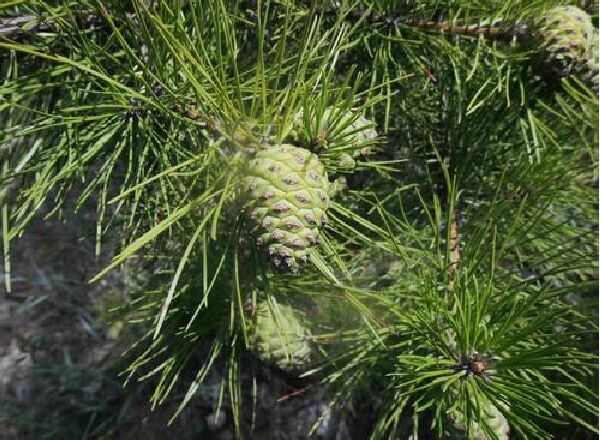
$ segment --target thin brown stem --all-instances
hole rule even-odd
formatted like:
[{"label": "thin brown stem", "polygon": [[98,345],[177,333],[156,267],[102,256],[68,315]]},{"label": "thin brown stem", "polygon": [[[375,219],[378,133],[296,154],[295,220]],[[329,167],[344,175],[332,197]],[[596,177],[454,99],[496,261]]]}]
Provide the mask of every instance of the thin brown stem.
[{"label": "thin brown stem", "polygon": [[44,20],[40,16],[30,15],[23,16],[0,18],[0,37],[10,38],[14,38],[33,33],[53,31],[54,25],[53,20]]},{"label": "thin brown stem", "polygon": [[475,36],[482,35],[495,40],[505,40],[509,41],[515,38],[518,39],[524,38],[528,33],[528,29],[527,25],[520,23],[508,26],[501,24],[491,24],[481,25],[477,24],[469,25],[458,25],[448,21],[435,21],[415,19],[403,23],[404,25],[427,30],[433,30],[442,33],[446,33],[450,35]]},{"label": "thin brown stem", "polygon": [[301,395],[305,393],[311,386],[312,385],[307,386],[297,390],[295,390],[289,393],[284,395],[277,399],[277,402],[282,402],[287,400],[293,397]]},{"label": "thin brown stem", "polygon": [[460,237],[458,221],[458,215],[455,209],[452,215],[452,220],[449,225],[450,229],[449,239],[450,253],[450,261],[448,269],[449,290],[453,290],[454,286],[455,279],[455,275],[458,265],[460,261]]}]

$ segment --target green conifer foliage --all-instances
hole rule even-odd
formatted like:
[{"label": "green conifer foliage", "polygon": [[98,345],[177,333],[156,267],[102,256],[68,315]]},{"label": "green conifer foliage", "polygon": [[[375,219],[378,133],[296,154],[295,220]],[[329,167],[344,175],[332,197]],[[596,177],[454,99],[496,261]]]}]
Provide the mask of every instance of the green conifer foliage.
[{"label": "green conifer foliage", "polygon": [[337,145],[344,153],[356,157],[363,155],[367,155],[371,152],[369,146],[377,137],[377,132],[374,128],[375,124],[363,116],[357,115],[353,112],[331,106],[325,108],[320,116],[317,112],[310,112],[306,114],[302,111],[295,114],[292,128],[293,140],[301,145],[309,146],[313,145],[321,149],[333,148]]},{"label": "green conifer foliage", "polygon": [[[0,7],[0,192],[5,290],[11,292],[11,246],[45,206],[58,217],[66,207],[96,206],[95,251],[101,255],[106,234],[118,237],[122,246],[92,282],[139,260],[139,283],[121,309],[140,338],[127,355],[126,380],[151,380],[153,407],[177,401],[176,417],[198,396],[203,382],[213,373],[221,378],[218,406],[228,407],[236,437],[255,438],[244,411],[261,403],[255,388],[258,367],[278,366],[281,377],[328,389],[327,408],[347,411],[364,404],[372,415],[365,429],[370,439],[447,438],[449,434],[471,438],[591,438],[597,430],[597,233],[598,75],[597,22],[574,6],[551,0],[419,1],[192,0],[70,1],[17,0]],[[539,61],[556,81],[540,81]]]}]

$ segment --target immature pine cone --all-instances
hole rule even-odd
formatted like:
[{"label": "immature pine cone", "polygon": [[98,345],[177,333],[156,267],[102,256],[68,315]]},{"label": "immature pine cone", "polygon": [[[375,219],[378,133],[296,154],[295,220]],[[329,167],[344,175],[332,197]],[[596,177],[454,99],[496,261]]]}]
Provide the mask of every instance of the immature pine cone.
[{"label": "immature pine cone", "polygon": [[[498,440],[508,440],[510,437],[510,428],[507,420],[495,405],[485,399],[482,406],[482,415],[485,419],[489,427],[494,433]],[[454,440],[459,440],[466,439],[466,433],[467,429],[465,415],[456,410],[451,414],[454,424],[453,429],[450,430],[448,437]],[[490,440],[493,438],[486,434],[481,424],[471,424],[468,440]]]},{"label": "immature pine cone", "polygon": [[273,363],[282,369],[287,370],[300,369],[309,363],[311,355],[311,349],[309,341],[310,333],[301,323],[298,315],[290,305],[273,304],[271,308],[267,302],[258,302],[256,312],[256,319],[251,336],[252,347],[263,361]]},{"label": "immature pine cone", "polygon": [[539,46],[543,64],[549,73],[562,77],[568,75],[573,71],[584,65],[588,61],[595,33],[591,18],[586,12],[574,6],[558,6],[551,9],[542,16],[534,26],[533,36]]},{"label": "immature pine cone", "polygon": [[293,123],[292,137],[294,141],[304,145],[315,143],[324,148],[328,148],[331,143],[346,144],[354,148],[346,150],[343,154],[350,153],[352,157],[357,157],[361,155],[367,155],[371,153],[370,147],[366,145],[374,141],[378,136],[377,132],[373,127],[373,122],[363,116],[356,117],[355,113],[351,111],[341,112],[333,106],[324,109],[317,128],[316,121],[312,121],[307,134],[304,125],[304,112],[300,111],[295,115]]},{"label": "immature pine cone", "polygon": [[281,144],[259,151],[249,164],[246,176],[243,180],[243,185],[249,200],[249,214],[254,223],[254,232],[258,235],[256,243],[260,246],[266,246],[269,256],[275,267],[297,271],[300,263],[307,261],[309,248],[318,243],[318,231],[326,220],[325,213],[329,205],[329,183],[326,171],[316,155],[305,149],[285,144]]}]

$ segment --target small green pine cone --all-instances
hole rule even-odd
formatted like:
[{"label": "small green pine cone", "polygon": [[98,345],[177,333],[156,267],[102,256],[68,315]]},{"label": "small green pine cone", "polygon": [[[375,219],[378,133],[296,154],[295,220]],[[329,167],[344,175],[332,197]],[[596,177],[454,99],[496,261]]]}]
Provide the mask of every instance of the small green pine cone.
[{"label": "small green pine cone", "polygon": [[594,37],[594,27],[590,17],[586,12],[575,6],[558,6],[551,9],[542,16],[534,26],[533,35],[540,52],[542,63],[549,72],[560,77],[566,76],[582,65],[586,63]]},{"label": "small green pine cone", "polygon": [[[348,132],[353,132],[352,141],[354,145],[359,146],[372,142],[377,138],[378,134],[374,127],[374,123],[363,116],[361,116],[352,123],[351,128]],[[372,153],[372,149],[369,145],[362,148],[357,148],[354,152],[354,157],[358,157],[360,155],[366,156]]]},{"label": "small green pine cone", "polygon": [[355,160],[354,160],[353,156],[350,155],[346,153],[342,153],[339,158],[338,163],[337,161],[337,166],[342,169],[351,169],[355,168],[356,164]]},{"label": "small green pine cone", "polygon": [[[468,437],[465,416],[456,409],[450,416],[454,425],[450,430],[448,438],[455,440],[490,440],[494,437],[487,435],[481,424],[473,423],[471,424]],[[485,407],[482,408],[482,414],[486,421],[488,426],[494,433],[498,440],[509,440],[510,436],[510,428],[507,420],[494,404],[490,402],[486,402]]]},{"label": "small green pine cone", "polygon": [[329,184],[328,177],[323,165],[316,155],[305,149],[285,144],[281,144],[264,149],[258,152],[250,162],[242,184],[248,199],[248,212],[253,223],[258,245],[267,249],[268,256],[277,268],[297,271],[300,263],[307,261],[309,249],[318,243],[319,228],[326,222],[326,212],[329,206]]},{"label": "small green pine cone", "polygon": [[274,364],[285,370],[301,370],[309,364],[311,359],[310,332],[300,321],[301,315],[290,306],[274,303],[270,306],[267,301],[257,303],[255,322],[251,332],[251,347],[262,361]]},{"label": "small green pine cone", "polygon": [[344,149],[343,154],[350,153],[352,157],[371,154],[371,150],[368,145],[376,139],[378,135],[373,122],[363,116],[356,117],[355,113],[351,111],[341,112],[335,107],[331,106],[324,109],[320,121],[309,121],[309,127],[305,127],[304,114],[301,110],[295,115],[291,134],[294,141],[304,145],[316,144],[323,148],[327,149],[333,144],[337,146],[344,145],[349,145],[353,148]]},{"label": "small green pine cone", "polygon": [[342,176],[335,179],[330,185],[329,190],[329,195],[331,199],[344,191],[348,189],[348,185],[347,180],[346,178]]}]

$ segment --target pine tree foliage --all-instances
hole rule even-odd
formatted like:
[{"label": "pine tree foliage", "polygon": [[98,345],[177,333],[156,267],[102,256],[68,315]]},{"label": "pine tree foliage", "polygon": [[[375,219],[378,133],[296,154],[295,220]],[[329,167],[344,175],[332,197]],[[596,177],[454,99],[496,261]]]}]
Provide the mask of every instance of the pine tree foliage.
[{"label": "pine tree foliage", "polygon": [[[44,205],[59,217],[66,204],[97,204],[96,252],[108,233],[122,236],[122,249],[93,282],[131,260],[150,273],[143,289],[133,292],[121,311],[143,334],[130,352],[127,380],[154,380],[153,406],[166,402],[178,382],[190,372],[194,376],[175,416],[193,399],[206,375],[220,362],[225,364],[220,400],[230,402],[238,435],[252,437],[240,413],[253,397],[243,386],[244,356],[256,350],[257,317],[271,316],[287,336],[282,309],[293,319],[293,333],[303,341],[276,340],[277,351],[304,359],[301,374],[331,387],[335,404],[342,406],[373,389],[381,395],[371,438],[420,438],[431,433],[440,438],[503,438],[505,421],[516,438],[550,438],[569,422],[583,433],[597,432],[596,357],[597,257],[597,202],[598,98],[590,81],[597,73],[597,46],[565,77],[540,64],[541,47],[533,31],[540,15],[568,2],[541,0],[306,1],[298,0],[12,1],[0,8],[0,135],[2,228],[5,272],[10,274],[10,247]],[[317,158],[329,180],[327,224],[321,224],[298,272],[275,270],[264,247],[257,246],[247,191],[249,164],[271,157],[280,144],[289,144]],[[589,20],[597,30],[597,13]]]}]

